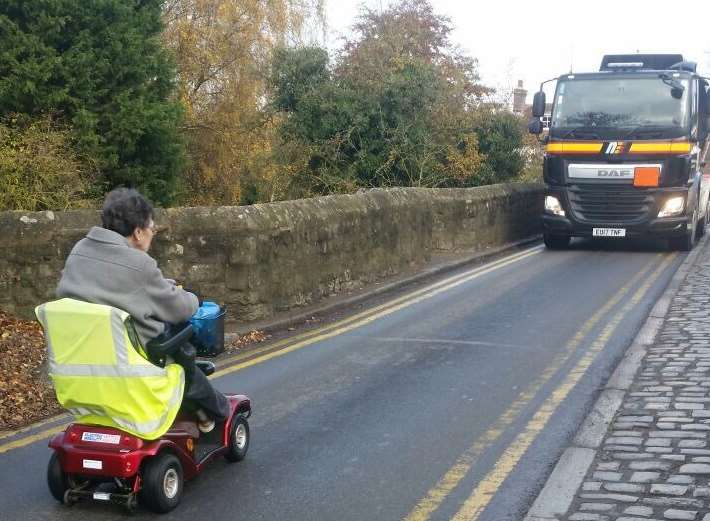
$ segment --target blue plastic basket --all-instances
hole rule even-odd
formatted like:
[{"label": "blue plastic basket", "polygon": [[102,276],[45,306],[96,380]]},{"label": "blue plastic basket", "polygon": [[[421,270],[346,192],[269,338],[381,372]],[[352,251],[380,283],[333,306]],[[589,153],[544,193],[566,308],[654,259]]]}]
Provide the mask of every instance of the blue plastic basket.
[{"label": "blue plastic basket", "polygon": [[199,356],[215,356],[224,351],[224,317],[226,312],[226,308],[222,308],[214,302],[204,301],[200,307],[190,320],[193,327],[194,333],[191,342],[195,347]]}]

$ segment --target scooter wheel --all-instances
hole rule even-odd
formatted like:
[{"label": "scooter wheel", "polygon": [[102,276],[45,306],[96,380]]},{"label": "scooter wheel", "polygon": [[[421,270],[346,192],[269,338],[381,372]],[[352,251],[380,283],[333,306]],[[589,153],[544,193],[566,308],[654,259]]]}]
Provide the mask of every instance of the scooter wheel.
[{"label": "scooter wheel", "polygon": [[230,430],[228,451],[225,454],[225,458],[230,462],[237,462],[243,460],[246,456],[248,450],[250,438],[250,433],[248,421],[243,416],[239,415],[233,419]]},{"label": "scooter wheel", "polygon": [[146,461],[142,475],[143,485],[139,493],[140,502],[155,513],[166,513],[174,509],[180,502],[183,490],[183,471],[182,466],[178,458],[172,454],[163,452],[151,458]]},{"label": "scooter wheel", "polygon": [[65,493],[68,491],[69,487],[67,476],[63,471],[59,458],[56,452],[53,452],[50,459],[47,470],[47,481],[50,492],[55,499],[61,503],[65,503]]}]

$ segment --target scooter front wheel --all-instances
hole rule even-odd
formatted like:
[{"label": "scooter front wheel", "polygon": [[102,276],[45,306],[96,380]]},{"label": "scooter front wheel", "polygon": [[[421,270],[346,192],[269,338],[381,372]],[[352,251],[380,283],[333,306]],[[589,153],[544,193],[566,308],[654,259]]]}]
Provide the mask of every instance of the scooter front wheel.
[{"label": "scooter front wheel", "polygon": [[234,417],[230,430],[228,450],[225,454],[225,458],[231,462],[237,462],[243,460],[246,456],[248,450],[250,438],[250,433],[248,421],[242,415]]}]

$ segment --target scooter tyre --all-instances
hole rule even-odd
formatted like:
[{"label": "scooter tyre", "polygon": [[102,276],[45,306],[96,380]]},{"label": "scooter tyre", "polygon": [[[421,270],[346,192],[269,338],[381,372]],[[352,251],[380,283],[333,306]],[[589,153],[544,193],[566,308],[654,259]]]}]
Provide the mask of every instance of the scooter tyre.
[{"label": "scooter tyre", "polygon": [[59,458],[56,452],[53,452],[49,461],[47,471],[47,481],[50,492],[55,499],[61,503],[64,503],[65,493],[69,487],[66,473],[63,472]]},{"label": "scooter tyre", "polygon": [[174,509],[180,502],[183,491],[183,468],[178,458],[172,454],[163,452],[147,460],[142,473],[143,484],[139,494],[140,502],[150,510],[157,513],[166,513]]},{"label": "scooter tyre", "polygon": [[237,462],[243,460],[246,456],[249,447],[250,433],[248,421],[243,416],[239,415],[234,418],[230,427],[228,451],[225,454],[225,458],[230,462]]}]

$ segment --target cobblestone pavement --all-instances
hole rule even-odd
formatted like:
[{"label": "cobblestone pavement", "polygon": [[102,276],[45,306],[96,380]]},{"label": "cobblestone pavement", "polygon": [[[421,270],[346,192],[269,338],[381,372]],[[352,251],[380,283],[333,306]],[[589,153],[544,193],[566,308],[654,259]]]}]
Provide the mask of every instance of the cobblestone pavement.
[{"label": "cobblestone pavement", "polygon": [[565,521],[597,521],[672,520],[710,521],[710,242],[704,241],[704,248],[673,299],[669,311],[653,345],[648,349],[637,374],[619,409],[591,466],[566,515],[560,518]]}]

